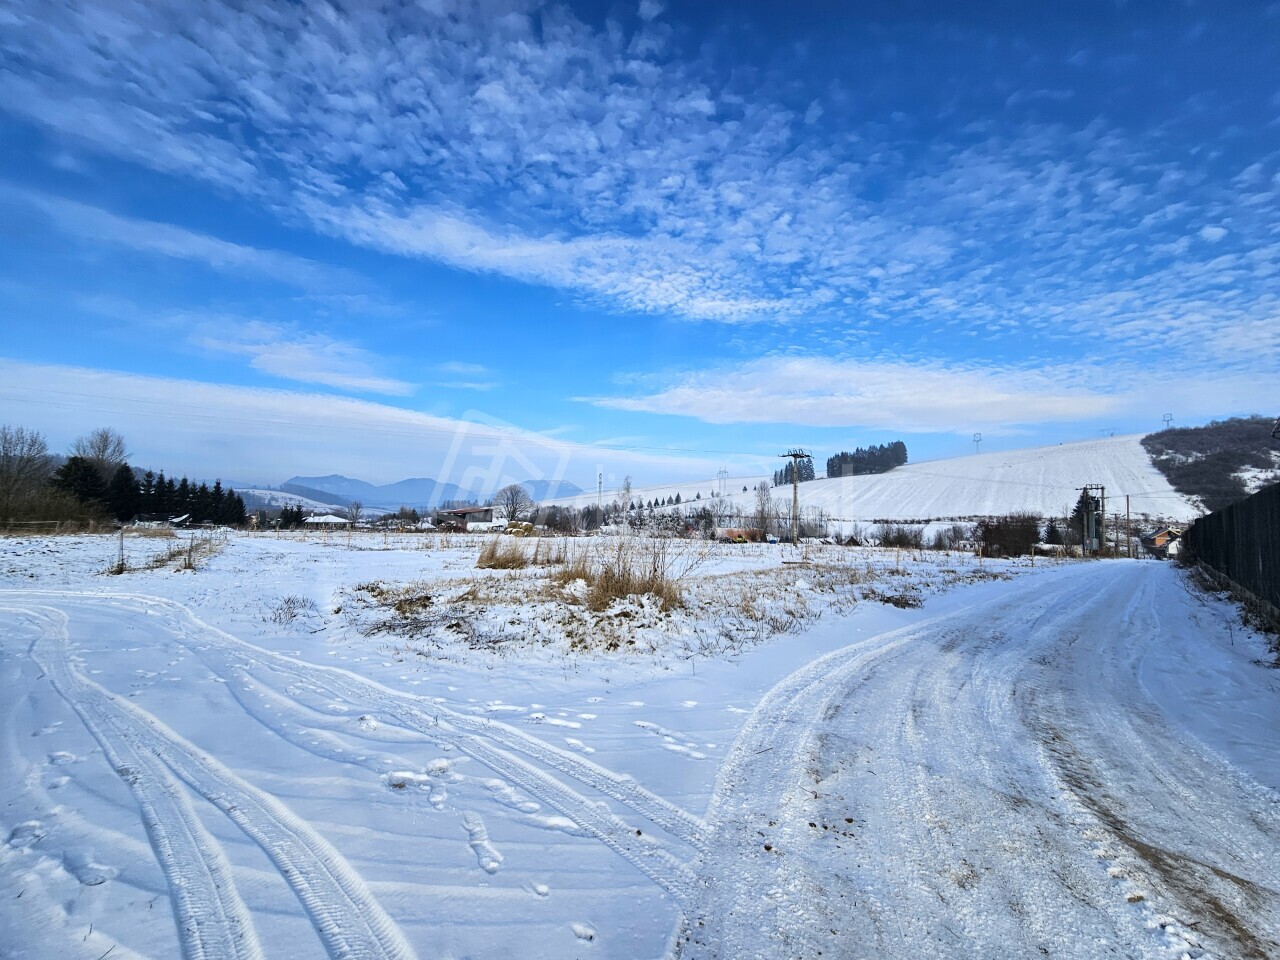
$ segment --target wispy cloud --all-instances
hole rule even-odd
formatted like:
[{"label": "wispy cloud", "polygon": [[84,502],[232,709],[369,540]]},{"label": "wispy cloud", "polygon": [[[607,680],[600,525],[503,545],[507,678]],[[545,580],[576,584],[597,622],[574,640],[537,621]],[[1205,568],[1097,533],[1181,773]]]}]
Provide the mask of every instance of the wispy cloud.
[{"label": "wispy cloud", "polygon": [[200,263],[221,272],[241,276],[248,275],[307,289],[331,289],[339,282],[354,283],[354,277],[345,269],[324,265],[287,253],[231,242],[167,223],[122,216],[98,207],[42,193],[0,184],[0,201],[23,204],[39,210],[51,218],[60,230],[75,237],[126,248],[140,252]]},{"label": "wispy cloud", "polygon": [[443,389],[456,390],[487,391],[493,389],[499,384],[496,374],[485,366],[474,362],[448,361],[436,365],[431,369],[438,379],[431,381],[428,385]]},{"label": "wispy cloud", "polygon": [[176,318],[192,329],[189,340],[197,348],[247,358],[251,368],[278,378],[333,387],[346,391],[406,396],[414,392],[413,384],[377,374],[377,367],[386,363],[366,350],[323,333],[305,332],[293,326],[221,315],[212,317]]},{"label": "wispy cloud", "polygon": [[1176,403],[1185,416],[1210,415],[1217,411],[1245,412],[1263,408],[1269,392],[1256,378],[1239,372],[1211,372],[1200,378],[1171,378],[1163,371],[1129,363],[1105,368],[961,364],[940,365],[936,362],[839,361],[809,357],[781,357],[678,376],[651,392],[628,396],[585,398],[593,404],[616,409],[683,416],[717,424],[770,423],[829,428],[898,430],[919,433],[1022,433],[1027,426],[1121,417],[1155,417],[1155,408]]},{"label": "wispy cloud", "polygon": [[[242,475],[237,479],[276,482],[296,473],[343,473],[378,483],[425,475],[490,494],[504,483],[533,479],[589,481],[600,468],[607,473],[634,473],[654,478],[713,477],[721,462],[690,456],[609,449],[604,446],[569,441],[525,430],[476,410],[456,419],[433,416],[409,409],[325,393],[248,387],[69,366],[29,364],[0,358],[0,406],[17,422],[46,433],[56,450],[87,430],[108,421],[128,438],[136,463],[208,477],[225,476],[230,464]],[[49,393],[48,384],[58,383],[58,391]]]}]

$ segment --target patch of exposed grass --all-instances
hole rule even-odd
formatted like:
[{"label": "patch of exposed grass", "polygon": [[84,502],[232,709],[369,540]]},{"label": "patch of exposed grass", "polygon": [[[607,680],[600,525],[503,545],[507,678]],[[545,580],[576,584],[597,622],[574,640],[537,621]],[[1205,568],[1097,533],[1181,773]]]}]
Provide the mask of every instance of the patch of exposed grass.
[{"label": "patch of exposed grass", "polygon": [[477,569],[522,569],[530,565],[530,558],[519,540],[501,536],[496,536],[487,541],[480,552],[476,562]]},{"label": "patch of exposed grass", "polygon": [[631,597],[653,596],[664,611],[680,608],[685,600],[674,569],[675,559],[668,540],[648,540],[622,539],[611,548],[589,554],[585,551],[566,558],[564,565],[552,576],[553,582],[566,586],[580,581],[585,584],[585,591],[566,595],[578,596],[588,609],[594,612],[602,612],[615,603]]}]

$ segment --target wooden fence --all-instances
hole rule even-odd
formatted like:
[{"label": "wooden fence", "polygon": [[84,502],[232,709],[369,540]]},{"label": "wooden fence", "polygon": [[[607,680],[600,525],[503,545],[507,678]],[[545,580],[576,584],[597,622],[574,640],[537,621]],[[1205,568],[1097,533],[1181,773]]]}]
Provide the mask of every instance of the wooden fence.
[{"label": "wooden fence", "polygon": [[1280,482],[1266,488],[1243,500],[1198,519],[1183,536],[1184,550],[1195,560],[1229,580],[1233,586],[1247,594],[1261,606],[1260,612],[1274,623],[1280,626]]}]

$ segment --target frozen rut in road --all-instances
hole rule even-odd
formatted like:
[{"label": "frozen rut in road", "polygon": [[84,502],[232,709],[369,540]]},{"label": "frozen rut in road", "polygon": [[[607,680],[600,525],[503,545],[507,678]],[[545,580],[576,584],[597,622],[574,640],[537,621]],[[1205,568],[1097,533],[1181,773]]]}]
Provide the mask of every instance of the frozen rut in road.
[{"label": "frozen rut in road", "polygon": [[[1175,571],[1153,564],[1072,564],[983,591],[978,603],[840,648],[779,681],[750,714],[720,767],[704,817],[690,813],[631,778],[517,728],[434,699],[392,689],[351,671],[270,652],[204,622],[179,602],[151,597],[30,590],[0,592],[6,616],[37,632],[30,654],[73,708],[131,790],[168,881],[180,943],[186,957],[255,957],[263,954],[234,870],[185,791],[219,809],[262,849],[295,892],[329,956],[410,957],[410,943],[378,903],[379,892],[324,839],[324,825],[308,823],[152,716],[88,677],[94,654],[67,634],[67,621],[119,625],[151,649],[183,647],[225,685],[220,708],[324,761],[372,770],[413,769],[432,744],[450,744],[621,857],[662,891],[682,917],[668,944],[654,942],[610,955],[737,958],[830,957],[1271,957],[1280,953],[1280,794],[1229,762],[1147,689],[1154,657],[1195,665],[1204,652],[1193,603]],[[467,812],[467,833],[497,869],[485,823]],[[575,922],[573,937],[595,939],[593,926]],[[377,717],[352,735],[352,717]]]}]

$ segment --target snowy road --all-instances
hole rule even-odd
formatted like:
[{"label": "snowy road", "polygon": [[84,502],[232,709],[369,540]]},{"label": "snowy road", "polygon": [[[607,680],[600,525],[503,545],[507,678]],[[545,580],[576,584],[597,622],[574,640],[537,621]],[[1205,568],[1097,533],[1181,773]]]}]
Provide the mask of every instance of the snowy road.
[{"label": "snowy road", "polygon": [[[657,956],[670,947],[683,958],[984,957],[1280,957],[1280,708],[1275,675],[1226,648],[1225,608],[1198,600],[1170,567],[1152,563],[1065,564],[947,597],[902,628],[852,641],[856,619],[825,623],[833,651],[784,678],[758,702],[725,754],[704,812],[682,809],[627,771],[698,762],[691,739],[650,721],[639,701],[620,704],[615,724],[655,760],[642,764],[615,750],[612,763],[582,754],[582,720],[522,727],[480,714],[476,703],[406,692],[350,669],[268,649],[225,631],[176,600],[133,594],[30,589],[0,591],[5,650],[2,683],[25,692],[10,700],[1,760],[14,773],[6,808],[31,818],[5,825],[0,878],[22,889],[0,915],[15,927],[0,956],[182,956],[195,957]],[[584,913],[599,886],[598,922],[631,901],[630,937],[603,941],[586,921],[558,934],[535,918],[550,889],[496,889],[475,900],[504,861],[480,810],[506,841],[516,836],[559,881],[577,878]],[[439,811],[458,805],[474,884],[449,847],[429,842]],[[482,903],[497,934],[444,925]],[[146,901],[167,894],[177,938]],[[101,902],[66,899],[66,872]],[[488,770],[489,780],[456,773],[458,757]],[[83,936],[67,918],[80,908],[96,920]],[[668,944],[662,934],[663,910],[680,921]],[[526,932],[515,954],[504,928]],[[589,846],[605,859],[577,862]]]},{"label": "snowy road", "polygon": [[1155,565],[1094,565],[1014,585],[998,600],[840,650],[785,679],[763,700],[723,765],[707,818],[712,844],[699,872],[712,879],[681,936],[687,957],[1153,957],[1180,956],[1280,957],[1280,794],[1257,783],[1199,742],[1145,693],[1146,662],[1188,655],[1192,665],[1205,658],[1203,633],[1188,617],[1193,603],[1172,571]]}]

